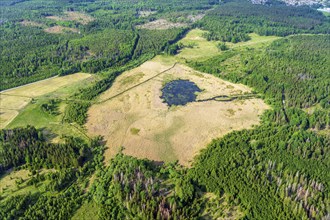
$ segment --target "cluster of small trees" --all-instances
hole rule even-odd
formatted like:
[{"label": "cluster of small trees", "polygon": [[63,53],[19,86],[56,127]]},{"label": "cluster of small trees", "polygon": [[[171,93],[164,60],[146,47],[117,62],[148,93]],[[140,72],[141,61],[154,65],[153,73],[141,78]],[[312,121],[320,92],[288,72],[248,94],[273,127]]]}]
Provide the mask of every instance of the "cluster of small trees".
[{"label": "cluster of small trees", "polygon": [[89,151],[85,143],[81,140],[74,138],[67,138],[65,144],[55,144],[46,142],[43,137],[42,132],[30,126],[23,128],[18,128],[0,131],[0,171],[1,173],[11,168],[17,168],[22,165],[26,164],[30,165],[34,170],[42,167],[51,168],[77,167],[83,164],[88,156]]},{"label": "cluster of small trees", "polygon": [[158,166],[147,160],[139,160],[119,153],[115,158],[110,161],[110,165],[103,170],[91,190],[94,202],[100,207],[99,218],[104,219],[138,218],[145,219],[188,219],[195,218],[201,215],[204,201],[197,192],[190,178],[186,176],[186,170],[174,164]]}]

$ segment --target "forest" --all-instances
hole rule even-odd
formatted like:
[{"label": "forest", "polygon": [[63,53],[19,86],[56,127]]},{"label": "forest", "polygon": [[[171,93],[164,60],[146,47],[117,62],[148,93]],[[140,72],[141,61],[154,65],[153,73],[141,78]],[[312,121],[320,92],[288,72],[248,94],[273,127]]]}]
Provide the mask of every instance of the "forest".
[{"label": "forest", "polygon": [[196,26],[209,31],[205,36],[207,40],[218,40],[235,43],[249,40],[248,33],[255,33],[268,36],[270,35],[283,36],[302,33],[322,33],[329,34],[329,18],[322,15],[322,13],[307,7],[300,7],[288,6],[283,3],[274,1],[270,1],[265,5],[255,5],[248,1],[232,0],[234,1],[227,1],[222,5],[214,10],[210,11],[201,21],[197,22]]},{"label": "forest", "polygon": [[[165,30],[139,30],[134,26],[156,19],[156,17],[144,18],[136,16],[138,10],[160,10],[164,16],[171,11],[178,11],[189,1],[177,0],[180,4],[160,3],[162,1],[151,1],[144,4],[137,4],[128,8],[132,1],[108,2],[104,4],[100,1],[59,1],[55,5],[49,4],[44,5],[44,0],[34,0],[33,3],[29,1],[21,1],[13,5],[13,1],[8,1],[8,5],[4,4],[2,12],[3,23],[0,27],[0,31],[3,39],[0,43],[0,64],[1,80],[0,91],[53,76],[81,72],[96,73],[118,64],[124,65],[129,59],[135,59],[144,54],[158,54],[165,46],[167,42],[171,43],[179,39],[185,31],[180,28]],[[62,15],[66,11],[81,11],[91,14],[96,19],[86,24],[82,24],[75,20],[55,21],[46,17],[57,15]],[[44,27],[54,27],[59,25],[76,29],[80,32],[68,32],[64,34],[57,34],[44,32]],[[185,8],[186,11],[207,9],[212,5],[212,1],[196,1],[192,4],[189,3],[189,8]],[[29,25],[21,25],[25,21],[30,21]],[[35,11],[33,15],[29,14],[28,10]],[[86,6],[87,3],[93,3]],[[15,10],[11,9],[15,6]]]},{"label": "forest", "polygon": [[[243,0],[172,0],[168,1],[158,0],[139,1],[131,0],[68,0],[56,1],[34,0],[2,0],[0,4],[2,14],[0,20],[0,91],[55,76],[62,76],[78,72],[92,73],[95,78],[72,92],[66,99],[51,96],[40,105],[41,112],[61,118],[58,126],[70,125],[83,135],[78,138],[70,132],[58,137],[45,128],[38,128],[30,126],[0,129],[0,219],[217,219],[221,218],[250,219],[327,219],[330,215],[330,134],[330,18],[309,6],[288,6],[278,1],[269,1],[266,5],[256,4]],[[111,87],[117,76],[142,64],[159,54],[170,58],[181,51],[185,46],[177,42],[192,28],[198,28],[206,31],[203,37],[217,45],[219,53],[209,59],[181,60],[187,65],[206,74],[212,74],[230,82],[243,84],[252,88],[252,93],[261,97],[270,107],[260,118],[260,124],[248,129],[234,131],[221,138],[216,138],[195,157],[190,167],[185,167],[176,162],[166,163],[135,158],[124,154],[124,147],[109,161],[104,161],[105,141],[102,137],[89,137],[84,126],[87,120],[89,107],[100,102],[97,97]],[[251,33],[267,36],[275,35],[281,37],[269,44],[258,47],[248,46],[243,48],[232,46],[250,40]],[[158,19],[186,23],[186,27],[151,30],[136,27]],[[66,18],[69,12],[78,12],[90,17],[88,22]],[[76,29],[55,34],[44,30],[57,26]],[[193,22],[188,16],[203,15]],[[65,19],[52,19],[56,16]]]}]

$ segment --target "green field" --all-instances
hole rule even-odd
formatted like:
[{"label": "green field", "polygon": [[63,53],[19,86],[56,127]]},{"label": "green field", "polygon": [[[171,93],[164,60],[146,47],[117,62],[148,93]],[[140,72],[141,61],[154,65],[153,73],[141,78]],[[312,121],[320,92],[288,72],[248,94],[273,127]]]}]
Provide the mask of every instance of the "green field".
[{"label": "green field", "polygon": [[[53,79],[48,81],[38,82],[28,86],[28,93],[23,92],[25,88],[22,87],[1,93],[11,95],[9,96],[2,95],[2,99],[7,102],[15,102],[13,101],[21,102],[21,100],[16,98],[16,94],[18,96],[25,94],[31,97],[32,101],[28,104],[16,109],[20,113],[5,127],[7,128],[24,127],[28,125],[32,125],[39,129],[43,129],[45,134],[52,140],[56,141],[60,141],[60,136],[68,134],[72,134],[75,136],[86,138],[84,132],[76,126],[62,122],[63,116],[65,109],[66,103],[71,101],[66,101],[72,94],[76,92],[87,83],[94,81],[97,77],[91,77],[87,74],[79,74],[61,78],[59,80]],[[58,108],[58,115],[53,115],[44,111],[41,107],[41,105],[46,103],[50,100],[56,100],[57,98],[60,102]],[[21,104],[17,103],[16,106]]]}]

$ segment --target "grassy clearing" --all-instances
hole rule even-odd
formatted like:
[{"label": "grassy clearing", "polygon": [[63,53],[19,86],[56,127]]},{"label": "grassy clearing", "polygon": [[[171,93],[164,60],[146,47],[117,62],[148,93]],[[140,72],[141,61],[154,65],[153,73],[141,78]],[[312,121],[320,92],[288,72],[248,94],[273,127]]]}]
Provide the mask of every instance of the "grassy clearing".
[{"label": "grassy clearing", "polygon": [[[255,98],[247,100],[223,102],[221,100],[190,103],[186,106],[176,106],[168,108],[160,98],[161,90],[165,83],[175,79],[184,79],[192,81],[203,91],[197,95],[197,100],[204,100],[221,95],[233,96],[251,93],[251,89],[243,85],[230,83],[214,76],[196,71],[182,64],[187,60],[209,59],[222,53],[217,47],[218,42],[209,42],[202,37],[204,31],[197,29],[191,31],[180,42],[187,46],[175,56],[158,56],[137,68],[124,73],[118,77],[112,87],[99,97],[103,102],[91,107],[86,127],[90,135],[101,135],[106,137],[108,148],[105,153],[106,162],[119,151],[120,147],[124,146],[124,153],[140,158],[147,158],[157,161],[171,161],[178,160],[182,164],[188,166],[195,155],[214,138],[220,137],[232,131],[251,127],[259,123],[259,115],[269,107],[260,99]],[[228,44],[229,50],[244,50],[249,47],[256,48],[261,47],[279,38],[276,37],[263,37],[251,33],[251,41],[235,44]],[[228,59],[228,68],[238,68],[240,60],[239,55]],[[136,77],[142,73],[143,77]]]},{"label": "grassy clearing", "polygon": [[[187,36],[178,42],[181,43],[185,46],[180,52],[177,57],[182,59],[192,61],[196,60],[197,61],[201,61],[206,60],[217,55],[219,55],[224,52],[219,50],[217,46],[221,41],[208,41],[202,36],[206,31],[198,29],[193,29],[186,35]],[[275,40],[281,38],[274,36],[261,36],[254,33],[249,34],[251,40],[244,42],[240,42],[235,44],[226,42],[227,47],[231,50],[238,50],[250,47],[256,48],[264,46]]]},{"label": "grassy clearing", "polygon": [[[32,117],[32,116],[38,116],[38,113],[34,113],[30,111],[39,98],[45,99],[50,98],[54,96],[59,97],[66,97],[70,95],[73,90],[77,87],[80,81],[88,80],[91,75],[82,73],[78,73],[76,74],[70,75],[62,77],[56,77],[44,80],[4,91],[0,93],[0,128],[4,128],[10,124],[12,124],[11,127],[17,123],[13,121],[17,115],[18,115],[30,102],[32,106],[26,110],[31,113],[31,118],[26,112],[25,114],[27,116],[20,119],[20,125],[23,124],[27,125],[31,121],[39,121],[39,117]],[[48,124],[44,124],[45,126]],[[43,98],[40,97],[44,96]]]},{"label": "grassy clearing", "polygon": [[[227,102],[209,101],[190,103],[186,106],[178,106],[170,108],[160,99],[161,91],[165,81],[178,78],[192,81],[204,91],[198,94],[197,100],[204,100],[221,95],[238,95],[252,92],[249,88],[243,85],[230,83],[214,76],[196,71],[182,64],[173,65],[178,61],[176,57],[159,56],[135,69],[126,72],[118,77],[111,88],[101,95],[100,100],[105,100],[90,107],[88,120],[86,127],[90,135],[104,135],[108,148],[105,153],[105,161],[107,161],[117,153],[123,145],[125,153],[140,158],[147,158],[157,161],[171,161],[178,160],[181,164],[189,166],[190,162],[196,154],[214,138],[220,137],[232,131],[250,127],[259,123],[259,116],[268,107],[262,100],[254,98],[243,102]],[[123,85],[122,80],[143,72],[143,77],[138,80]],[[233,109],[236,113],[234,115],[230,114]],[[241,111],[237,112],[240,107]]]},{"label": "grassy clearing", "polygon": [[[59,106],[59,115],[52,115],[42,110],[41,105],[52,99],[59,99],[64,100],[74,93],[80,88],[95,79],[89,74],[74,74],[67,76],[50,79],[24,86],[4,92],[1,97],[6,103],[12,103],[9,105],[16,108],[16,110],[1,109],[1,120],[3,117],[3,127],[9,128],[20,127],[24,127],[31,124],[37,128],[44,129],[45,136],[55,142],[59,142],[62,135],[73,135],[84,138],[86,137],[82,132],[70,124],[62,123],[62,118],[66,103],[62,101]],[[23,97],[19,97],[24,94],[32,98]]]},{"label": "grassy clearing", "polygon": [[[202,36],[205,31],[199,29],[196,29],[189,31],[185,37],[181,40],[178,42],[181,43],[185,46],[176,57],[189,60],[194,60],[196,59],[201,60],[205,60],[216,55],[221,53],[217,47],[217,42],[212,41],[208,41],[204,38]],[[193,48],[189,48],[190,45]]]},{"label": "grassy clearing", "polygon": [[1,92],[1,94],[10,95],[31,97],[35,97],[43,95],[49,93],[53,92],[58,89],[64,86],[72,84],[88,78],[92,75],[91,74],[81,73],[75,73],[77,74],[73,74],[61,77],[55,77],[48,79],[40,81],[26,85],[15,88]]},{"label": "grassy clearing", "polygon": [[48,16],[45,18],[51,19],[57,21],[75,21],[84,25],[88,24],[90,22],[95,20],[94,18],[87,14],[73,11],[67,11],[61,16]]},{"label": "grassy clearing", "polygon": [[71,135],[84,138],[84,135],[77,129],[71,125],[66,123],[62,123],[63,106],[66,104],[61,104],[60,109],[62,114],[55,116],[43,111],[41,108],[41,104],[45,103],[46,98],[41,98],[43,99],[39,99],[34,103],[29,104],[6,128],[24,127],[28,125],[32,125],[38,129],[43,129],[45,136],[50,140],[54,142],[59,142],[62,135]]},{"label": "grassy clearing", "polygon": [[48,33],[59,34],[71,32],[74,33],[78,33],[79,31],[78,29],[74,28],[70,28],[57,25],[58,26],[48,27],[50,28],[45,28],[44,31]]},{"label": "grassy clearing", "polygon": [[239,219],[243,217],[244,215],[239,206],[233,205],[231,200],[230,199],[227,195],[223,195],[220,199],[215,195],[212,193],[205,193],[203,196],[206,201],[207,201],[203,214],[203,219],[224,219],[228,220],[235,219]]},{"label": "grassy clearing", "polygon": [[176,23],[170,22],[164,19],[157,19],[159,20],[152,21],[148,23],[141,25],[137,25],[136,27],[140,29],[158,30],[164,30],[172,28],[176,28],[185,27],[188,25],[184,23]]},{"label": "grassy clearing", "polygon": [[[45,186],[46,183],[47,185],[47,181],[45,181],[41,184],[35,185],[27,185],[28,181],[32,178],[30,171],[26,170],[20,170],[16,171],[13,171],[7,174],[6,174],[0,178],[0,195],[3,199],[9,196],[21,195],[29,193],[44,192],[46,191]],[[39,174],[43,174],[52,171],[50,170],[41,170],[40,169]]]},{"label": "grassy clearing", "polygon": [[27,20],[24,20],[20,22],[21,25],[26,26],[43,27],[45,27],[45,25],[41,23],[36,22]]},{"label": "grassy clearing", "polygon": [[251,40],[244,42],[240,42],[235,44],[231,43],[226,43],[229,48],[231,49],[235,49],[245,47],[251,47],[256,48],[263,47],[272,42],[276,40],[281,38],[282,37],[274,36],[261,36],[257,34],[253,33],[249,34],[249,35],[251,38]]},{"label": "grassy clearing", "polygon": [[325,16],[330,17],[330,12],[322,11],[321,11]]},{"label": "grassy clearing", "polygon": [[80,207],[72,218],[72,220],[97,220],[98,218],[99,206],[98,208],[97,204],[92,201],[84,203],[84,204]]},{"label": "grassy clearing", "polygon": [[142,10],[138,12],[138,16],[141,17],[148,17],[149,16],[157,13],[157,11],[143,10]]}]

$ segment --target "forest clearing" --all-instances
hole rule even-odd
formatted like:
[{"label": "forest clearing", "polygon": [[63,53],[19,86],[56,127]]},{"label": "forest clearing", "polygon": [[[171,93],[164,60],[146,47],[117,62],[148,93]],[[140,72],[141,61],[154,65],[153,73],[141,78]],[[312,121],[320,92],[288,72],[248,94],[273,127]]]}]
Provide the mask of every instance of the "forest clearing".
[{"label": "forest clearing", "polygon": [[0,128],[6,127],[19,113],[23,108],[35,98],[53,92],[58,89],[65,86],[75,83],[88,78],[92,75],[84,73],[77,73],[75,74],[69,75],[61,77],[55,77],[22,86],[4,91],[0,92]]},{"label": "forest clearing", "polygon": [[[125,72],[117,78],[111,88],[101,95],[99,103],[92,106],[88,113],[88,121],[86,125],[88,132],[92,135],[103,135],[107,141],[108,148],[105,153],[105,161],[107,161],[118,153],[122,145],[124,149],[123,153],[140,158],[146,158],[157,161],[172,161],[179,160],[180,164],[189,165],[194,156],[214,138],[220,137],[234,130],[249,128],[259,123],[259,117],[268,107],[261,99],[255,98],[244,100],[237,100],[225,102],[207,99],[219,96],[229,96],[247,94],[251,93],[250,89],[244,85],[230,83],[214,76],[196,71],[182,64],[178,64],[170,57],[159,56],[130,71]],[[182,79],[194,82],[202,91],[197,96],[197,100],[184,106],[173,106],[169,108],[160,98],[162,86],[168,82],[177,79]]]},{"label": "forest clearing", "polygon": [[94,21],[95,19],[89,15],[87,14],[82,13],[73,11],[67,11],[61,16],[53,16],[55,15],[50,16],[46,16],[46,18],[51,19],[57,21],[75,21],[84,25],[88,24],[90,22]]},{"label": "forest clearing", "polygon": [[[219,138],[232,131],[249,128],[259,123],[259,116],[269,107],[259,98],[225,101],[210,100],[211,98],[219,96],[242,96],[253,93],[250,88],[241,84],[234,84],[209,74],[196,71],[183,63],[196,60],[205,60],[224,53],[216,47],[219,42],[206,40],[202,35],[207,32],[199,29],[192,29],[178,44],[184,45],[177,55],[173,56],[160,55],[132,70],[126,71],[117,78],[111,88],[102,94],[99,98],[99,102],[91,107],[88,113],[89,117],[86,126],[88,133],[93,136],[102,134],[108,142],[108,148],[105,153],[105,161],[107,162],[123,147],[126,154],[141,158],[146,158],[157,161],[173,161],[178,160],[182,164],[188,166],[196,154],[215,138]],[[184,106],[173,106],[169,108],[160,97],[162,94],[161,89],[167,83],[177,79],[193,81],[202,91],[197,96],[196,102],[189,103]],[[272,36],[260,36],[256,34],[250,34],[252,40],[235,44],[228,43],[228,48],[239,50],[249,47],[260,47],[279,38]]]}]

